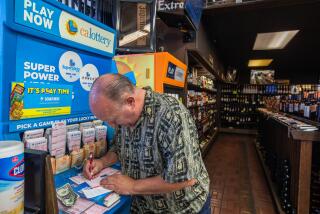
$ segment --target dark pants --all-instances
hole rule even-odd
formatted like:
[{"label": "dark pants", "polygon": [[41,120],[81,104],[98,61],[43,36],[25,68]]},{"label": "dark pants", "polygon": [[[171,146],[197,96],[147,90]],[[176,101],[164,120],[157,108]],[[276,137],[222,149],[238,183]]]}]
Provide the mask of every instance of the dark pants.
[{"label": "dark pants", "polygon": [[202,209],[200,210],[199,214],[211,214],[211,195],[209,194],[207,199]]}]

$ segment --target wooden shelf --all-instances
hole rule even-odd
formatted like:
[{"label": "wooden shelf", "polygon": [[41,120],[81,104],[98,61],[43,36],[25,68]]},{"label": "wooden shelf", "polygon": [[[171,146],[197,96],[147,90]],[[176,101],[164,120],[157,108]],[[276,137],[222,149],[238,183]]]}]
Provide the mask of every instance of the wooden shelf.
[{"label": "wooden shelf", "polygon": [[188,85],[188,90],[192,89],[191,90],[203,91],[214,94],[218,92],[217,91],[215,88],[215,90],[204,88],[200,86],[190,83],[186,84]]},{"label": "wooden shelf", "polygon": [[286,213],[282,210],[280,201],[277,195],[275,186],[273,184],[271,178],[270,173],[267,167],[264,162],[264,160],[260,151],[256,143],[255,147],[261,164],[265,177],[266,177],[269,189],[272,195],[272,200],[274,204],[277,209],[277,213],[281,214],[285,214]]}]

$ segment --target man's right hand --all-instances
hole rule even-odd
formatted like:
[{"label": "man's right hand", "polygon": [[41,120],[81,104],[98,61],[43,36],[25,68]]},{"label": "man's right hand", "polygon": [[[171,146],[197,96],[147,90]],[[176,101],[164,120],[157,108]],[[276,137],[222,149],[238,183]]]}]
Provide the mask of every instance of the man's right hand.
[{"label": "man's right hand", "polygon": [[[104,165],[103,160],[99,159],[95,159],[92,161],[92,165],[90,167],[90,161],[88,160],[86,161],[84,166],[83,169],[83,174],[87,179],[91,179],[95,178],[96,175],[103,169]],[[91,172],[90,170],[91,168]]]}]

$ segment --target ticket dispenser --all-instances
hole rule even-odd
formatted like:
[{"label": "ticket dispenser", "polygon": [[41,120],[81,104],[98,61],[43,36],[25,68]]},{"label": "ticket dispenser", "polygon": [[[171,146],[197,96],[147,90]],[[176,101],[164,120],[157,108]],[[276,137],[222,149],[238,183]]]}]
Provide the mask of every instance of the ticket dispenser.
[{"label": "ticket dispenser", "polygon": [[0,92],[0,140],[21,140],[21,133],[27,130],[51,127],[53,122],[64,121],[68,124],[84,122],[95,118],[90,111],[88,103],[88,95],[92,84],[96,78],[103,74],[117,72],[111,65],[115,50],[116,34],[115,30],[92,19],[54,0],[2,0],[0,4]]}]

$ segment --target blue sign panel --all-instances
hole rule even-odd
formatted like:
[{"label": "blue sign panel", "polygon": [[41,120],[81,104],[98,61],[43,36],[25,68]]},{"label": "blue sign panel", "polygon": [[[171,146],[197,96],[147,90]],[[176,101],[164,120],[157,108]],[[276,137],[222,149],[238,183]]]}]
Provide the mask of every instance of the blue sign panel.
[{"label": "blue sign panel", "polygon": [[15,0],[14,11],[15,11],[14,18],[14,22],[21,25],[37,31],[46,33],[65,40],[76,43],[95,49],[104,53],[111,57],[114,53],[116,39],[115,31],[105,26],[97,26],[90,21],[76,16],[69,12],[61,9],[51,2],[50,4],[40,0]]},{"label": "blue sign panel", "polygon": [[[31,40],[30,38],[23,36],[19,36],[17,39],[16,66],[16,75],[15,82],[21,82],[42,83],[47,84],[72,85],[73,89],[71,109],[71,114],[86,113],[90,112],[88,101],[88,96],[91,86],[96,78],[103,74],[111,72],[111,59],[89,55],[83,52],[63,47],[58,47],[35,40]],[[50,53],[48,58],[47,53]]]}]

